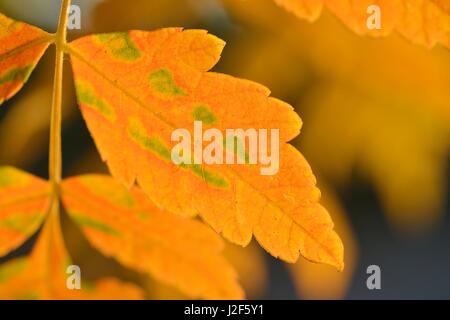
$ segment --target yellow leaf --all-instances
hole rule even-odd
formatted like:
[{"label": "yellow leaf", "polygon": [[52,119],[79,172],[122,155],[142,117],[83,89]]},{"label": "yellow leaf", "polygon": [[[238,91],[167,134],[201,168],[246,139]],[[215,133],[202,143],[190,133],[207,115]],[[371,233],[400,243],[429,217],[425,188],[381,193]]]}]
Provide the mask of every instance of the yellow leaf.
[{"label": "yellow leaf", "polygon": [[10,167],[0,167],[0,257],[8,253],[18,247],[34,233],[35,233],[40,226],[49,209],[50,191],[49,185],[44,181],[20,170]]},{"label": "yellow leaf", "polygon": [[44,227],[30,256],[18,258],[10,261],[0,267],[0,299],[88,299],[142,299],[143,295],[140,289],[130,284],[122,283],[116,279],[110,279],[106,278],[97,281],[93,284],[82,282],[81,289],[69,289],[67,285],[67,267],[71,264],[70,259],[66,251],[62,237],[58,219],[57,212],[52,212],[52,215],[47,220]]},{"label": "yellow leaf", "polygon": [[235,272],[220,254],[223,244],[220,238],[211,230],[199,222],[180,217],[160,210],[136,187],[130,192],[109,176],[95,176],[82,176],[69,179],[63,183],[63,201],[71,218],[80,226],[90,242],[99,250],[108,256],[113,257],[126,266],[150,274],[158,280],[176,287],[189,296],[211,299],[238,299],[244,296],[236,280]]},{"label": "yellow leaf", "polygon": [[[394,29],[411,41],[432,48],[436,43],[440,43],[450,49],[450,13],[448,0],[358,0],[354,1],[336,0],[274,0],[279,4],[300,17],[313,21],[319,16],[321,6],[325,6],[338,17],[351,29],[359,34],[365,34],[373,36],[386,36]],[[367,22],[370,16],[367,9],[372,5],[377,5],[381,11],[381,29],[371,29],[367,27]]]},{"label": "yellow leaf", "polygon": [[21,22],[15,21],[7,17],[0,13],[0,105],[6,100],[10,98],[17,93],[28,79],[31,73],[51,41],[51,35],[33,26]]},{"label": "yellow leaf", "polygon": [[[291,106],[269,96],[269,90],[259,84],[217,73],[206,72],[218,62],[224,43],[202,30],[185,30],[172,28],[149,32],[137,31],[89,36],[73,41],[68,48],[75,76],[78,98],[85,119],[103,158],[114,176],[127,186],[131,186],[136,179],[148,196],[159,206],[175,213],[190,216],[198,214],[217,231],[233,242],[243,245],[249,244],[253,233],[259,243],[271,254],[290,262],[296,261],[300,252],[308,259],[333,265],[339,269],[343,268],[343,249],[341,241],[333,229],[333,223],[328,213],[319,203],[320,193],[315,184],[315,178],[307,162],[297,150],[287,143],[299,133],[302,122]],[[229,128],[256,129],[279,129],[281,143],[279,172],[273,176],[260,175],[260,165],[193,165],[177,166],[171,160],[170,151],[175,144],[171,139],[171,133],[178,128],[185,128],[192,132],[193,121],[200,118],[209,127],[215,127],[223,133]]]}]

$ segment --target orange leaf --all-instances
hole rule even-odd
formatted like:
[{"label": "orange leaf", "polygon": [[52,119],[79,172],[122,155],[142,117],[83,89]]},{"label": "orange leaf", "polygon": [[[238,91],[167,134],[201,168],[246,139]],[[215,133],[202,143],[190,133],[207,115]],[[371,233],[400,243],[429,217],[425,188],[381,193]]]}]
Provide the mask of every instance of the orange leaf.
[{"label": "orange leaf", "polygon": [[57,216],[54,211],[48,218],[44,227],[30,256],[15,259],[0,267],[0,299],[139,299],[143,298],[142,291],[133,285],[122,283],[115,279],[102,279],[92,284],[82,283],[81,289],[68,289],[66,284],[68,275],[66,272],[67,268],[70,264],[70,258],[65,248]]},{"label": "orange leaf", "polygon": [[[358,0],[354,1],[334,0],[325,1],[323,0],[274,0],[280,5],[291,11],[299,17],[314,21],[320,14],[321,7],[325,6],[338,17],[351,29],[356,33],[361,34],[375,36],[386,36],[394,29],[411,41],[432,48],[436,43],[440,43],[450,49],[450,5],[448,1],[444,0]],[[372,30],[367,27],[367,21],[370,16],[367,12],[370,5],[377,5],[381,10],[381,30],[375,29]]]},{"label": "orange leaf", "polygon": [[[103,158],[107,162],[112,175],[129,187],[136,179],[145,192],[158,206],[182,215],[191,216],[198,214],[216,230],[232,241],[242,245],[249,244],[253,233],[261,245],[273,255],[290,262],[296,261],[300,251],[307,259],[333,265],[339,269],[343,269],[343,247],[327,211],[318,204],[320,193],[315,186],[315,179],[307,162],[297,150],[286,143],[300,133],[301,121],[291,106],[269,96],[269,90],[259,84],[217,73],[207,72],[218,60],[224,44],[221,40],[201,30],[186,30],[171,28],[151,32],[135,31],[89,36],[74,41],[68,46],[76,81],[78,99],[85,119]],[[227,128],[279,129],[281,143],[279,172],[273,176],[261,176],[258,165],[195,165],[177,166],[171,161],[170,152],[175,143],[171,141],[171,133],[177,128],[191,129],[196,119],[204,120],[205,127],[214,127],[224,133]]]},{"label": "orange leaf", "polygon": [[72,178],[64,181],[62,198],[69,215],[81,228],[91,243],[99,250],[108,256],[112,256],[125,265],[142,272],[147,272],[162,282],[175,286],[189,296],[211,299],[238,299],[243,297],[243,293],[235,279],[236,275],[232,268],[220,254],[223,244],[220,238],[211,230],[199,222],[180,217],[160,210],[136,187],[129,192],[120,183],[108,176],[92,175]]},{"label": "orange leaf", "polygon": [[50,43],[52,36],[44,31],[33,26],[21,22],[15,21],[5,16],[0,13],[0,105],[6,100],[10,98],[17,93],[28,79],[31,73]]},{"label": "orange leaf", "polygon": [[49,185],[44,181],[20,170],[10,167],[0,167],[0,256],[5,255],[19,246],[34,233],[38,229],[47,213],[49,207],[50,191]]}]

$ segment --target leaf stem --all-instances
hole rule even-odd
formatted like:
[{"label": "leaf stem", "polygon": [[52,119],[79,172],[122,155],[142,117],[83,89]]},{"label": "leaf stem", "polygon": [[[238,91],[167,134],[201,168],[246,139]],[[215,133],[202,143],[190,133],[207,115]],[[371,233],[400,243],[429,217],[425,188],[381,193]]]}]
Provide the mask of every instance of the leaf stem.
[{"label": "leaf stem", "polygon": [[[55,44],[56,48],[55,67],[52,103],[51,113],[50,136],[49,161],[49,177],[52,188],[52,207],[54,208],[59,205],[59,191],[62,173],[61,137],[62,90],[63,86],[63,70],[64,48],[66,44],[67,24],[68,16],[71,0],[62,0],[59,21],[57,31],[55,35]],[[51,210],[55,212],[59,210]]]}]

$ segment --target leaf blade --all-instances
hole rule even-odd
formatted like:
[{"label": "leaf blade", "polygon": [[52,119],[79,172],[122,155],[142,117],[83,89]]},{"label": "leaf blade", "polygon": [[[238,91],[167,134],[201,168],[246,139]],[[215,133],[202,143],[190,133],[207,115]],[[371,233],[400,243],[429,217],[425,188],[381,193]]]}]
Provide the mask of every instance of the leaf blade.
[{"label": "leaf blade", "polygon": [[0,256],[5,255],[19,246],[39,228],[48,210],[50,201],[50,187],[46,182],[27,173],[11,167],[0,167]]},{"label": "leaf blade", "polygon": [[10,99],[13,96],[20,90],[28,79],[31,73],[52,40],[52,36],[44,31],[28,24],[12,20],[0,13],[0,105],[6,100]]}]

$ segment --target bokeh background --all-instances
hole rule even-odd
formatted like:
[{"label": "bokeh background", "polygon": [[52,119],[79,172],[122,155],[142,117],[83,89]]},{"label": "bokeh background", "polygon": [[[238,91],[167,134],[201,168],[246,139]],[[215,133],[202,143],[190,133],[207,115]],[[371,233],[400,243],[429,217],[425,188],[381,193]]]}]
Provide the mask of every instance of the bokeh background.
[{"label": "bokeh background", "polygon": [[[437,46],[431,50],[411,43],[395,34],[383,39],[361,37],[348,30],[338,19],[326,12],[313,24],[298,19],[269,0],[73,0],[81,9],[82,17],[81,30],[69,31],[69,38],[75,38],[85,34],[140,29],[148,30],[175,26],[206,29],[227,42],[222,58],[214,70],[259,82],[270,88],[272,95],[294,105],[304,122],[301,135],[292,142],[307,158],[317,176],[325,204],[331,213],[345,245],[346,270],[340,274],[330,267],[313,264],[301,259],[296,265],[288,265],[269,256],[254,243],[244,249],[228,244],[225,254],[237,269],[248,298],[277,299],[450,299],[450,235],[449,182],[450,112],[450,50]],[[0,108],[0,165],[13,165],[47,178],[49,120],[51,103],[53,50],[48,50],[23,90]],[[67,60],[64,88],[63,156],[65,176],[83,173],[106,172],[76,105],[70,67]],[[136,282],[146,289],[149,299],[184,298],[181,294],[150,279],[126,269],[92,249],[76,227],[64,217],[64,236],[73,259],[88,279],[109,275]],[[59,0],[0,0],[0,11],[13,18],[31,23],[51,32],[55,31],[59,9]],[[382,290],[367,290],[367,266],[380,265]],[[29,252],[35,237],[18,250],[1,259],[0,263]]]}]

